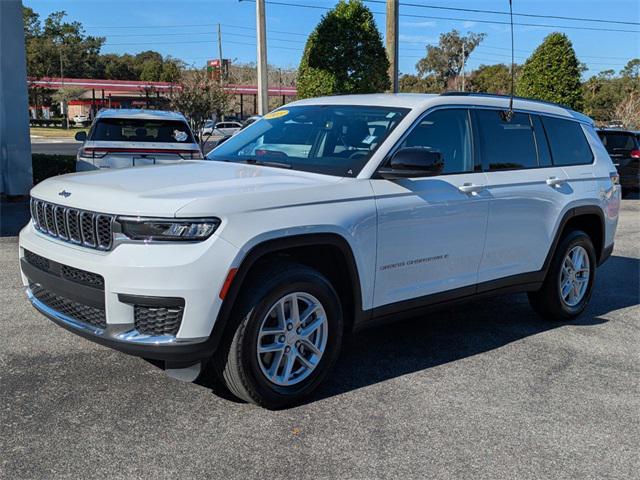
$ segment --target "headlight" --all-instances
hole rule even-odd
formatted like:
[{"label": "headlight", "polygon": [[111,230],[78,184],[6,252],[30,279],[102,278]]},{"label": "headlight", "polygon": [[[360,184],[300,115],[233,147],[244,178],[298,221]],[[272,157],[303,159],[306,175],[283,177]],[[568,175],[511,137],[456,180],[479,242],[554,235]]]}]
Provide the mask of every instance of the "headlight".
[{"label": "headlight", "polygon": [[118,220],[123,234],[132,239],[137,240],[162,241],[201,241],[206,239],[212,235],[219,226],[221,221],[217,218],[195,219],[154,219],[130,217],[119,217]]}]

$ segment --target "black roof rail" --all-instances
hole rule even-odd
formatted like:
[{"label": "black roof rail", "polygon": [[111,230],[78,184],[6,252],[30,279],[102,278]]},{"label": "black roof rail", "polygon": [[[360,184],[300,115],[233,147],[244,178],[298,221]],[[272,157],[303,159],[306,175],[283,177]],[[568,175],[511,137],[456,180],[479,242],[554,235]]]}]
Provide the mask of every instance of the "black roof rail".
[{"label": "black roof rail", "polygon": [[[496,94],[493,93],[475,92],[447,91],[440,94],[442,96],[472,96],[494,98],[503,98],[508,99],[511,97],[508,95]],[[566,109],[573,110],[569,107],[558,103],[552,102],[536,99],[517,96],[512,97],[516,100],[522,100],[548,105],[555,106]]]}]

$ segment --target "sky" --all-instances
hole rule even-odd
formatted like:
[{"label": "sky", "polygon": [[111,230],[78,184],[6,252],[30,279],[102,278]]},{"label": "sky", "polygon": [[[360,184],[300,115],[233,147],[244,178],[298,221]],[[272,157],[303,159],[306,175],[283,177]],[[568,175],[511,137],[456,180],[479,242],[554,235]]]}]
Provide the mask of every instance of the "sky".
[{"label": "sky", "polygon": [[[255,3],[250,0],[23,0],[23,4],[32,8],[44,18],[51,12],[65,10],[69,19],[83,23],[87,34],[107,37],[102,53],[134,53],[150,49],[181,59],[190,65],[203,66],[207,59],[218,58],[217,25],[221,25],[223,56],[237,62],[255,62]],[[576,17],[633,23],[603,23],[514,16],[514,23],[543,24],[552,27],[514,25],[516,63],[522,63],[550,32],[559,31],[567,33],[580,60],[588,66],[585,78],[607,69],[619,71],[629,59],[640,57],[640,0],[513,0],[514,15],[520,13]],[[508,25],[485,22],[508,22],[508,15],[446,10],[406,5],[411,4],[508,12],[508,0],[400,0],[400,72],[414,74],[416,62],[424,55],[426,45],[437,44],[440,34],[456,29],[462,32],[486,33],[486,38],[470,57],[466,69],[471,70],[482,64],[510,63],[510,34]],[[268,62],[278,67],[297,67],[308,35],[315,27],[324,13],[338,2],[329,0],[266,0]],[[377,1],[365,2],[373,12],[378,27],[384,35],[385,4]],[[275,3],[294,3],[308,6],[307,8],[279,5]],[[582,30],[574,27],[589,27],[593,30]],[[626,31],[605,31],[597,29],[622,30]]]}]

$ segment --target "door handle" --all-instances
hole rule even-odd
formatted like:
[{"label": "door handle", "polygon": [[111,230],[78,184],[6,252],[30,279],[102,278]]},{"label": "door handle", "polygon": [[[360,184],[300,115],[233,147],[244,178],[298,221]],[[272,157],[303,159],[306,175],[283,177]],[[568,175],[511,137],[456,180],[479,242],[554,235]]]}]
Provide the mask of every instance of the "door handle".
[{"label": "door handle", "polygon": [[458,188],[461,192],[469,194],[476,194],[480,191],[484,189],[486,187],[483,185],[477,185],[469,183],[465,183],[462,185],[458,186]]},{"label": "door handle", "polygon": [[556,187],[562,185],[565,181],[562,179],[555,177],[548,177],[550,178],[546,179],[546,184],[550,186]]}]

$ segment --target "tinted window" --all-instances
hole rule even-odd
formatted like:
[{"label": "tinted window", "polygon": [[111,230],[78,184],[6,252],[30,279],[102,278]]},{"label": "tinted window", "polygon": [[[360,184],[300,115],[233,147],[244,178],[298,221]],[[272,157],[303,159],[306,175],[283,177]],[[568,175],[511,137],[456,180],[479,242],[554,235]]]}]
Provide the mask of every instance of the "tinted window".
[{"label": "tinted window", "polygon": [[472,152],[470,121],[468,111],[464,109],[442,109],[427,115],[411,132],[400,147],[423,147],[441,153],[444,163],[443,173],[453,173],[472,172],[474,168],[474,162]]},{"label": "tinted window", "polygon": [[581,126],[578,122],[543,116],[542,119],[550,146],[554,165],[572,165],[587,164],[591,163],[593,159],[593,155],[585,136]]},{"label": "tinted window", "polygon": [[154,142],[171,143],[193,143],[194,141],[186,123],[178,121],[134,119],[104,118],[97,121],[91,133],[91,140],[98,141]]},{"label": "tinted window", "polygon": [[624,154],[630,151],[638,148],[638,140],[632,133],[621,132],[599,131],[598,133],[608,153],[613,154]]},{"label": "tinted window", "polygon": [[286,107],[272,112],[256,122],[251,128],[242,130],[207,155],[208,159],[214,160],[251,163],[268,162],[282,164],[295,169],[340,176],[356,176],[378,147],[409,110],[399,108],[347,105],[343,106],[319,105]]},{"label": "tinted window", "polygon": [[505,121],[503,111],[479,109],[475,111],[477,118],[481,145],[483,164],[490,170],[497,170],[531,168],[539,166],[533,130],[529,114],[515,113],[510,121]]}]

